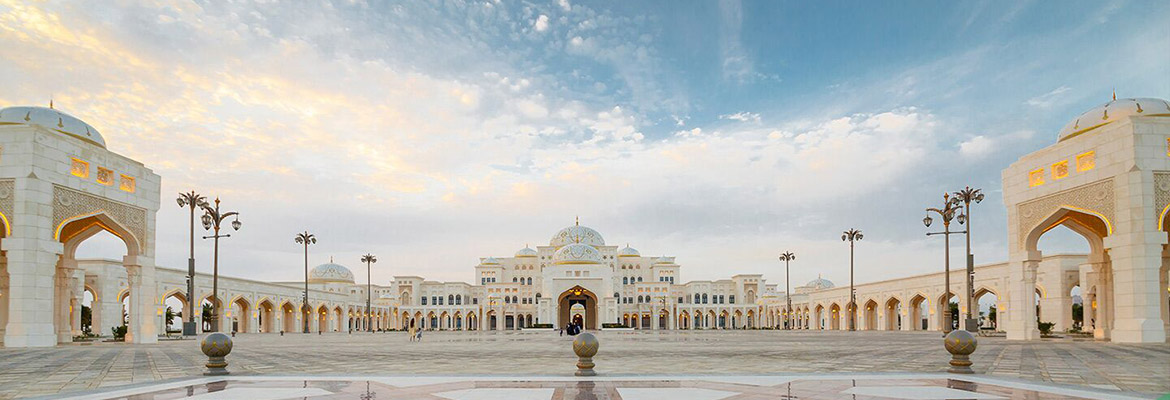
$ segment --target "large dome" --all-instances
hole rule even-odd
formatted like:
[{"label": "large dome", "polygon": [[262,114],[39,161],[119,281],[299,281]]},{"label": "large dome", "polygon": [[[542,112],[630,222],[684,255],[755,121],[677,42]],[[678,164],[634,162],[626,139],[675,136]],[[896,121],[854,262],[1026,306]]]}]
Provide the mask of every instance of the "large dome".
[{"label": "large dome", "polygon": [[1058,141],[1062,141],[1096,129],[1103,126],[1130,116],[1170,116],[1170,103],[1165,100],[1153,98],[1127,98],[1125,99],[1116,99],[1086,111],[1071,121],[1061,129],[1058,135]]},{"label": "large dome", "polygon": [[605,246],[604,240],[598,232],[588,227],[578,225],[574,225],[565,228],[556,233],[550,241],[550,245],[558,248],[573,243],[581,243],[593,246]]},{"label": "large dome", "polygon": [[598,249],[588,244],[580,243],[572,243],[562,247],[553,254],[554,264],[599,264],[601,261],[601,255]]},{"label": "large dome", "polygon": [[627,246],[621,249],[619,249],[617,253],[618,257],[640,257],[640,253],[637,249],[631,248],[627,243]]},{"label": "large dome", "polygon": [[344,266],[337,264],[331,262],[317,266],[310,270],[309,279],[309,283],[354,283],[354,276],[350,270]]},{"label": "large dome", "polygon": [[100,133],[90,125],[68,114],[52,108],[29,106],[16,106],[0,109],[0,125],[38,125],[51,130],[78,138],[105,148],[106,144]]}]

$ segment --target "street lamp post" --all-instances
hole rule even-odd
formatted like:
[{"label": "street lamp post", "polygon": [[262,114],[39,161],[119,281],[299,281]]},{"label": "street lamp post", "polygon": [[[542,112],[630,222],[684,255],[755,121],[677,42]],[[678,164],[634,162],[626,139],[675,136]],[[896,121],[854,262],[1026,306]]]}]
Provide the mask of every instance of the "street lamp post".
[{"label": "street lamp post", "polygon": [[[308,282],[309,278],[308,269],[308,245],[316,243],[315,235],[311,234],[307,231],[298,234],[295,238],[296,243],[304,245],[304,262],[305,280],[303,296],[303,307],[302,311],[309,309],[308,296]],[[309,333],[309,323],[308,318],[305,318],[303,329],[303,333]]]},{"label": "street lamp post", "polygon": [[967,302],[968,306],[966,315],[965,330],[972,332],[978,331],[978,321],[974,316],[973,309],[979,305],[974,303],[974,289],[973,285],[974,277],[974,258],[971,248],[971,216],[970,207],[972,203],[979,203],[983,200],[984,196],[980,189],[972,188],[968,186],[962,190],[954,192],[952,201],[957,203],[961,202],[964,207],[964,213],[966,220],[966,253],[967,281]]},{"label": "street lamp post", "polygon": [[206,198],[193,191],[186,193],[180,193],[177,202],[180,207],[188,207],[190,211],[190,250],[188,262],[187,290],[186,297],[186,307],[183,312],[187,319],[183,324],[183,336],[192,336],[196,334],[196,328],[197,324],[194,318],[194,285],[195,273],[194,246],[195,212],[197,208],[200,209],[206,204]]},{"label": "street lamp post", "polygon": [[781,254],[779,259],[785,262],[786,270],[786,301],[785,324],[785,330],[792,329],[792,309],[790,285],[789,262],[795,260],[795,254],[791,252],[786,252]]},{"label": "street lamp post", "polygon": [[[937,214],[943,219],[944,232],[933,232],[927,233],[927,236],[936,235],[940,234],[944,236],[945,255],[944,266],[944,281],[945,289],[943,315],[945,323],[943,330],[944,334],[952,331],[953,317],[950,312],[950,307],[949,305],[951,294],[949,270],[949,263],[950,259],[949,252],[949,236],[952,234],[967,233],[963,231],[954,232],[950,231],[949,226],[952,220],[957,220],[959,224],[963,224],[966,218],[958,207],[956,202],[952,201],[949,194],[944,193],[944,206],[942,209],[936,208],[926,208],[927,215],[923,220],[924,225],[928,227],[932,224],[933,220],[928,213],[933,212]],[[967,307],[970,308],[969,302]]]},{"label": "street lamp post", "polygon": [[842,240],[850,242],[850,288],[849,319],[849,330],[854,332],[855,328],[856,306],[854,284],[854,242],[862,239],[863,235],[861,231],[856,229],[852,229],[843,232]]},{"label": "street lamp post", "polygon": [[232,229],[238,231],[242,225],[238,218],[238,212],[221,212],[219,206],[221,201],[216,197],[214,209],[205,202],[200,206],[204,209],[204,214],[201,219],[205,230],[213,230],[213,235],[209,236],[202,236],[203,239],[213,239],[213,288],[212,295],[213,301],[212,332],[219,332],[219,325],[220,307],[222,307],[222,303],[218,297],[218,242],[221,237],[230,237],[230,234],[219,234],[222,222],[229,217],[236,217],[231,223]]},{"label": "street lamp post", "polygon": [[361,257],[361,261],[367,263],[367,302],[366,306],[367,316],[367,325],[368,331],[373,332],[372,322],[370,318],[371,310],[371,292],[372,288],[371,277],[371,264],[378,262],[375,256],[371,254],[367,254]]}]

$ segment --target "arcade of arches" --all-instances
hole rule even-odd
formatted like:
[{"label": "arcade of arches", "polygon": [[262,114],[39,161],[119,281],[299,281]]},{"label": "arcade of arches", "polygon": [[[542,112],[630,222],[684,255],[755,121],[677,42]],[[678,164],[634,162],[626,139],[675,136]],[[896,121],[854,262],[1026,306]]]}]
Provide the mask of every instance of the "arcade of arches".
[{"label": "arcade of arches", "polygon": [[[1092,109],[1069,123],[1056,143],[1021,158],[1003,171],[1003,194],[1008,216],[1008,262],[976,266],[974,304],[967,304],[961,267],[952,272],[949,297],[940,272],[857,285],[857,306],[849,304],[847,291],[820,277],[785,294],[758,274],[741,274],[718,280],[684,282],[674,256],[649,257],[628,246],[607,245],[599,232],[576,223],[557,232],[546,246],[525,247],[510,257],[483,257],[475,267],[475,283],[429,281],[417,276],[397,276],[387,285],[373,285],[373,308],[365,309],[366,287],[355,283],[350,269],[332,262],[315,267],[310,279],[309,305],[302,304],[302,282],[265,282],[221,276],[219,299],[210,293],[210,277],[196,275],[196,319],[220,318],[219,326],[242,333],[319,332],[378,329],[508,330],[579,323],[588,330],[611,324],[638,329],[848,329],[851,319],[860,330],[943,330],[948,311],[977,314],[982,328],[1007,332],[1008,339],[1039,339],[1038,321],[1052,322],[1056,330],[1078,329],[1115,342],[1164,342],[1170,329],[1170,103],[1157,99],[1120,99]],[[87,332],[104,334],[125,323],[129,342],[148,343],[179,321],[171,311],[188,309],[185,271],[154,266],[155,216],[160,204],[159,176],[137,162],[109,151],[95,128],[60,111],[36,107],[11,107],[0,110],[0,213],[0,334],[6,347],[51,346]],[[104,231],[123,241],[127,252],[121,260],[77,260],[75,254],[79,244]],[[1044,254],[1040,238],[1054,229],[1067,229],[1085,239],[1088,254]],[[1080,120],[1101,122],[1081,128]],[[43,295],[51,281],[51,296]]]}]

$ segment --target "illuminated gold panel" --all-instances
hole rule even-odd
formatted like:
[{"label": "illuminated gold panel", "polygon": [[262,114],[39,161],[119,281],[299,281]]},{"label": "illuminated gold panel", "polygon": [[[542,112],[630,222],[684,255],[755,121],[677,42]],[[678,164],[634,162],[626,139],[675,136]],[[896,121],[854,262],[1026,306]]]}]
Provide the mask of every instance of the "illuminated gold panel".
[{"label": "illuminated gold panel", "polygon": [[1044,168],[1034,170],[1029,173],[1029,183],[1031,187],[1039,186],[1045,183],[1044,178]]},{"label": "illuminated gold panel", "polygon": [[121,175],[120,189],[124,191],[131,192],[131,193],[135,192],[136,188],[135,178],[125,175]]},{"label": "illuminated gold panel", "polygon": [[89,163],[85,161],[79,159],[73,158],[70,173],[75,176],[82,178],[89,178]]},{"label": "illuminated gold panel", "polygon": [[1052,163],[1051,172],[1053,180],[1056,180],[1064,178],[1068,176],[1068,160],[1064,160],[1053,164]]},{"label": "illuminated gold panel", "polygon": [[1091,170],[1095,167],[1095,151],[1090,151],[1081,154],[1076,157],[1076,163],[1077,171],[1080,172]]},{"label": "illuminated gold panel", "polygon": [[98,166],[97,182],[104,185],[112,185],[114,181],[114,171],[105,168],[99,167]]}]

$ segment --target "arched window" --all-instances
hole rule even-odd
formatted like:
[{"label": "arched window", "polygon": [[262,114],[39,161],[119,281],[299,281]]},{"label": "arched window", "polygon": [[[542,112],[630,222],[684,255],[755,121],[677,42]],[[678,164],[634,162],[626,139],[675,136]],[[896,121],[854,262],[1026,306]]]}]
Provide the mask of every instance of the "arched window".
[{"label": "arched window", "polygon": [[510,297],[505,296],[504,299],[506,304],[511,302]]},{"label": "arched window", "polygon": [[629,284],[628,279],[628,277],[623,277],[623,285],[627,285]]},{"label": "arched window", "polygon": [[516,283],[517,282],[517,278],[515,277],[513,277],[513,283]]},{"label": "arched window", "polygon": [[618,298],[620,298],[620,294],[616,292],[615,292],[613,297]]},{"label": "arched window", "polygon": [[699,304],[701,303],[700,294],[696,294],[698,293],[694,294],[694,304]]},{"label": "arched window", "polygon": [[454,297],[454,296],[449,294],[448,297],[447,303],[453,305],[455,304]]},{"label": "arched window", "polygon": [[704,293],[703,295],[702,293],[702,303],[704,304],[708,304],[709,297],[708,299],[708,294]]},{"label": "arched window", "polygon": [[538,301],[541,297],[541,294],[540,293],[536,293],[535,297]]},{"label": "arched window", "polygon": [[455,298],[455,304],[457,305],[461,305],[462,303],[461,299],[461,295],[456,295]]},{"label": "arched window", "polygon": [[643,280],[643,278],[639,276],[637,279],[637,282],[642,282]]},{"label": "arched window", "polygon": [[532,285],[532,279],[533,278],[529,277],[527,279],[527,285]]},{"label": "arched window", "polygon": [[512,298],[512,302],[514,303],[518,303],[518,298],[517,296],[513,296]]}]

